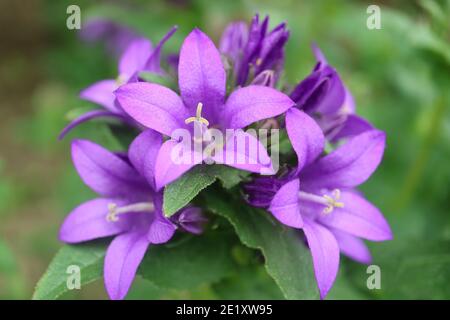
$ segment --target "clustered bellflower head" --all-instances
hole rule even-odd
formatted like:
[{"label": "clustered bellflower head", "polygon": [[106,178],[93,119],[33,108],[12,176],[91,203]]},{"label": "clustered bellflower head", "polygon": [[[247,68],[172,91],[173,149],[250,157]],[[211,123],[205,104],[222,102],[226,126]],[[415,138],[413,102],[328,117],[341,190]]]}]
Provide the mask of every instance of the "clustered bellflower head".
[{"label": "clustered bellflower head", "polygon": [[[214,162],[253,172],[272,171],[270,159],[262,144],[253,136],[241,130],[257,121],[278,116],[294,105],[293,101],[285,94],[269,87],[258,85],[250,85],[235,90],[226,98],[226,73],[218,50],[208,36],[198,29],[194,29],[185,39],[181,48],[178,67],[179,86],[181,97],[170,89],[158,84],[141,82],[123,85],[115,92],[117,100],[125,111],[136,121],[144,126],[155,130],[172,138],[163,143],[157,157],[155,179],[158,190],[178,178],[193,167],[211,158]],[[228,129],[236,130],[214,155],[196,152],[195,148],[186,147],[186,139],[180,140],[174,133],[181,129],[191,133],[195,140],[198,136],[196,130],[201,133],[206,131],[210,128],[224,132]],[[247,161],[240,163],[234,161],[239,155],[248,158],[252,156],[247,148],[237,148],[236,140],[242,137],[255,144],[261,152],[255,162]],[[180,148],[189,161],[178,163],[172,157]]]},{"label": "clustered bellflower head", "polygon": [[[72,144],[73,163],[82,179],[100,198],[85,202],[71,212],[61,227],[60,239],[67,243],[77,243],[105,237],[114,237],[107,251],[104,268],[105,287],[111,299],[123,299],[130,287],[140,263],[149,247],[168,242],[177,229],[196,234],[202,233],[207,220],[201,208],[188,205],[169,218],[164,215],[162,203],[165,187],[196,166],[212,164],[225,165],[254,173],[243,186],[246,201],[249,205],[266,209],[282,224],[299,234],[298,246],[307,245],[311,253],[320,297],[325,298],[336,278],[341,253],[361,263],[370,263],[372,258],[363,240],[382,241],[392,239],[392,232],[381,212],[356,189],[372,175],[381,162],[385,147],[385,134],[357,115],[353,97],[337,72],[328,62],[318,46],[312,45],[316,63],[310,75],[295,86],[280,85],[284,62],[284,47],[289,37],[286,24],[282,23],[269,31],[269,17],[262,20],[256,15],[249,26],[243,22],[235,22],[227,26],[221,38],[219,50],[207,35],[196,28],[185,39],[179,52],[169,54],[169,66],[177,70],[178,88],[172,89],[139,78],[139,72],[146,71],[164,74],[160,66],[161,47],[176,29],[171,30],[154,49],[148,40],[132,37],[119,62],[119,75],[117,79],[100,81],[84,90],[80,98],[94,102],[106,109],[93,111],[76,119],[63,130],[63,135],[80,123],[96,117],[112,116],[142,130],[130,145],[126,154],[111,152],[88,140],[75,140]],[[268,126],[285,130],[297,159],[297,164],[282,163],[283,170],[276,172],[264,144],[253,135],[242,130],[249,127],[264,128]],[[204,153],[201,147],[218,132],[227,138],[215,145],[214,152]],[[98,22],[101,34],[116,26]],[[250,143],[241,149],[236,142],[240,139]],[[250,144],[258,148],[257,157],[250,149]],[[294,88],[287,93],[274,88]],[[240,157],[247,161],[235,161]]]},{"label": "clustered bellflower head", "polygon": [[72,156],[75,167],[85,184],[101,196],[86,202],[74,209],[68,216],[61,227],[59,237],[61,241],[68,243],[78,243],[100,238],[115,236],[107,250],[104,265],[104,276],[105,286],[111,299],[123,299],[129,290],[139,265],[149,247],[169,242],[178,227],[194,234],[201,233],[205,218],[201,213],[199,208],[189,207],[181,210],[171,219],[165,218],[162,212],[162,194],[155,191],[154,172],[155,151],[161,146],[161,136],[150,129],[140,134],[131,145],[128,154],[115,154],[94,143],[87,140],[75,140],[72,144]]}]

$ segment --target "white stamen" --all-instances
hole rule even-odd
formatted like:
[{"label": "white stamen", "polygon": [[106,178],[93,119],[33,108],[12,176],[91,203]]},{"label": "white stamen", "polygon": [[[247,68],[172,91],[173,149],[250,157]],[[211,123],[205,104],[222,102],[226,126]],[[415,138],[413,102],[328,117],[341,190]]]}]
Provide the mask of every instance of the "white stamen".
[{"label": "white stamen", "polygon": [[326,206],[322,211],[324,214],[328,214],[332,212],[335,208],[341,208],[345,207],[343,202],[339,202],[340,196],[341,194],[339,189],[334,189],[332,192],[332,196],[326,195],[319,196],[311,193],[307,193],[302,191],[299,192],[299,199],[301,200],[308,201],[320,204]]},{"label": "white stamen", "polygon": [[190,117],[185,120],[185,123],[188,124],[192,122],[199,122],[204,124],[207,126],[209,126],[209,121],[201,116],[203,105],[200,101],[197,106],[196,115],[195,117]]},{"label": "white stamen", "polygon": [[154,211],[154,207],[153,203],[147,202],[143,202],[141,203],[137,203],[121,207],[118,207],[117,204],[113,203],[109,203],[108,206],[108,213],[105,219],[109,222],[114,222],[118,221],[118,215],[131,212],[149,212]]}]

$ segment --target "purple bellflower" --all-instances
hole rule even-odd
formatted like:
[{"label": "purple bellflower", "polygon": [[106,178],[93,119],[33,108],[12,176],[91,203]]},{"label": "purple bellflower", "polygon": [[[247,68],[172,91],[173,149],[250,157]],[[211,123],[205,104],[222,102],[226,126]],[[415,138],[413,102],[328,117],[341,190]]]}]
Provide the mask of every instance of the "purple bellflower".
[{"label": "purple bellflower", "polygon": [[132,143],[127,156],[119,155],[111,152],[96,144],[86,140],[75,140],[72,144],[72,154],[74,165],[85,184],[101,196],[86,202],[74,209],[65,220],[61,227],[59,235],[60,240],[66,243],[78,243],[95,239],[115,236],[107,250],[104,265],[104,278],[106,290],[111,299],[124,299],[134,279],[137,269],[149,246],[165,243],[171,239],[177,227],[193,233],[198,234],[202,232],[205,219],[202,215],[199,208],[189,207],[183,209],[170,219],[165,218],[162,212],[162,192],[155,192],[155,184],[154,180],[156,153],[162,142],[161,136],[152,130],[148,130],[141,133]]},{"label": "purple bellflower", "polygon": [[314,118],[319,124],[328,140],[333,142],[339,139],[353,136],[368,130],[373,129],[372,125],[362,118],[355,114],[355,104],[354,99],[349,90],[344,84],[336,70],[329,65],[325,57],[319,48],[313,44],[313,51],[317,62],[311,74],[297,85],[292,92],[290,96],[296,103],[298,108]]},{"label": "purple bellflower", "polygon": [[249,196],[248,201],[254,206],[267,208],[279,221],[288,226],[303,229],[307,242],[312,254],[315,274],[321,298],[324,298],[332,286],[338,271],[340,252],[361,263],[370,263],[371,259],[370,253],[361,238],[373,241],[383,241],[393,239],[390,227],[379,210],[365,199],[355,188],[369,178],[381,161],[385,146],[385,134],[379,130],[373,129],[347,139],[346,143],[327,155],[321,157],[326,140],[321,129],[314,120],[305,113],[292,107],[286,114],[286,128],[290,139],[298,158],[298,167],[284,175],[281,179],[270,177],[258,177],[245,188]]},{"label": "purple bellflower", "polygon": [[[178,71],[180,93],[181,97],[170,89],[157,84],[140,82],[123,85],[116,92],[117,99],[124,110],[135,120],[144,126],[155,130],[172,138],[164,143],[158,154],[156,162],[156,186],[157,190],[176,179],[196,165],[206,160],[203,154],[197,156],[193,150],[194,160],[188,163],[178,164],[174,162],[172,156],[183,142],[172,135],[176,130],[180,129],[193,133],[197,127],[203,130],[215,129],[224,132],[232,128],[235,133],[223,144],[221,149],[211,158],[217,163],[221,163],[241,169],[254,172],[261,172],[265,168],[270,172],[273,168],[265,147],[252,135],[239,130],[257,121],[274,117],[283,113],[295,104],[287,95],[269,87],[256,85],[252,85],[234,90],[226,100],[226,75],[219,52],[212,41],[200,29],[194,29],[185,39],[180,52]],[[242,165],[235,162],[223,161],[224,158],[235,159],[237,154],[246,158],[252,157],[247,150],[236,150],[233,142],[242,137],[258,146],[261,151],[255,164],[248,161]],[[191,149],[184,148],[183,152],[190,153]]]},{"label": "purple bellflower", "polygon": [[268,32],[269,19],[268,15],[261,23],[259,19],[259,15],[255,15],[249,28],[246,23],[241,21],[232,23],[227,26],[221,38],[220,45],[220,51],[229,58],[233,67],[236,85],[243,86],[264,73],[260,78],[258,82],[263,78],[269,77],[271,81],[265,81],[269,86],[274,86],[276,81],[283,67],[284,61],[284,47],[289,37],[289,32],[286,28],[286,24],[282,23],[278,25],[272,30]]},{"label": "purple bellflower", "polygon": [[122,109],[115,98],[114,91],[118,89],[122,84],[135,82],[139,81],[138,74],[143,71],[152,72],[158,74],[165,74],[160,65],[160,58],[163,45],[173,35],[177,28],[173,27],[153,49],[151,42],[144,38],[138,38],[131,41],[119,60],[118,68],[119,74],[116,79],[108,79],[99,81],[81,91],[80,98],[102,106],[105,110],[95,110],[87,112],[75,119],[65,127],[59,135],[59,139],[61,139],[74,128],[80,124],[95,118],[105,118],[103,117],[115,118],[132,125],[137,125]]}]

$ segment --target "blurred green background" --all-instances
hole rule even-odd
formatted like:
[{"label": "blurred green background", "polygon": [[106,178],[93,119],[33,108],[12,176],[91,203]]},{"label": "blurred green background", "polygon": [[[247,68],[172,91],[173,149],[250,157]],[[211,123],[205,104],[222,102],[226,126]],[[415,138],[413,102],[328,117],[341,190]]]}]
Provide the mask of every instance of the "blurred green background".
[{"label": "blurred green background", "polygon": [[[331,64],[338,70],[355,97],[359,114],[365,116],[379,128],[387,132],[388,141],[384,161],[374,176],[362,188],[368,198],[382,210],[393,228],[395,240],[384,243],[370,243],[375,263],[382,268],[382,290],[366,289],[366,267],[343,258],[339,277],[328,298],[439,299],[450,298],[450,124],[449,108],[450,76],[450,1],[251,1],[214,1],[202,0],[144,1],[0,0],[0,11],[0,299],[28,299],[52,257],[61,245],[57,239],[58,228],[64,217],[74,206],[93,195],[82,184],[71,165],[69,143],[72,137],[87,137],[112,148],[117,146],[107,126],[90,123],[78,128],[62,142],[57,142],[57,135],[67,122],[69,110],[93,107],[89,103],[79,100],[77,96],[81,89],[98,80],[116,76],[116,61],[105,52],[103,45],[90,45],[80,42],[77,32],[66,28],[66,7],[71,4],[80,5],[83,23],[92,17],[105,17],[134,28],[155,42],[173,25],[179,25],[179,30],[165,48],[165,52],[178,50],[183,39],[193,27],[199,26],[217,41],[224,26],[230,21],[240,19],[249,21],[254,13],[270,14],[272,25],[286,20],[292,33],[287,46],[286,80],[292,82],[305,78],[315,64],[309,46],[313,40],[321,47]],[[270,285],[262,268],[261,275],[253,276],[252,285],[242,283],[246,273],[236,280],[232,277],[210,287],[204,287],[192,292],[164,292],[138,279],[128,297],[201,298],[279,297],[279,291],[260,295]],[[65,298],[106,298],[101,280],[71,294]],[[378,4],[381,9],[382,30],[369,30],[366,26],[368,4]]]}]

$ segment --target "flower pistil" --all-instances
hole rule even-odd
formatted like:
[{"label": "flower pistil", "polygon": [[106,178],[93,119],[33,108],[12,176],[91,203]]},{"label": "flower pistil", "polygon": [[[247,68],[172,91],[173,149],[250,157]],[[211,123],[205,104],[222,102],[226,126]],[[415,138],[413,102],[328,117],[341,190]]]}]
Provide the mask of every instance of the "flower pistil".
[{"label": "flower pistil", "polygon": [[326,195],[327,194],[321,196],[314,194],[301,191],[299,193],[299,199],[301,200],[313,202],[327,206],[322,211],[324,214],[328,214],[332,212],[335,208],[342,208],[344,207],[344,203],[339,201],[341,193],[339,189],[335,189],[331,192],[332,196]]},{"label": "flower pistil", "polygon": [[131,212],[151,212],[155,210],[153,203],[149,202],[138,202],[140,203],[136,203],[120,207],[118,207],[116,203],[109,203],[108,206],[108,213],[105,219],[109,222],[115,222],[119,220],[118,215]]}]

